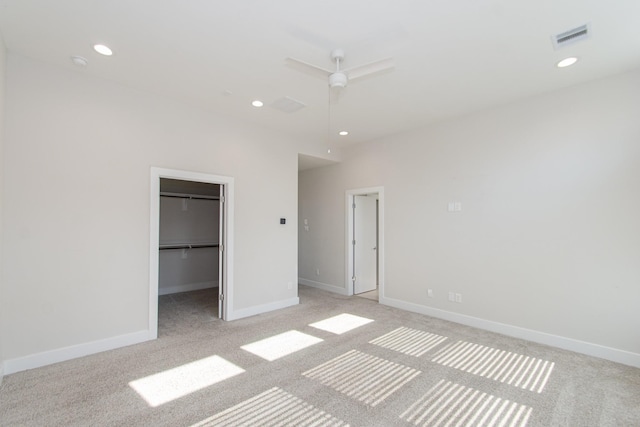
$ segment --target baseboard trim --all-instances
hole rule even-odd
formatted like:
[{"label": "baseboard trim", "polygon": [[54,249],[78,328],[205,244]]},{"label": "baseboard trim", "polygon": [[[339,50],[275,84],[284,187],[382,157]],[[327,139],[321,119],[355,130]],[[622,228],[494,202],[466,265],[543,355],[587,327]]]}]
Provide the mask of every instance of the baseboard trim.
[{"label": "baseboard trim", "polygon": [[509,336],[555,347],[635,367],[640,368],[640,354],[573,339],[515,326],[465,315],[385,297],[381,297],[378,303],[409,311],[414,312],[449,321]]},{"label": "baseboard trim", "polygon": [[347,289],[323,283],[301,278],[298,278],[298,282],[299,284],[319,289],[326,291],[340,294],[345,296],[349,296]]},{"label": "baseboard trim", "polygon": [[256,306],[250,307],[229,312],[227,320],[235,320],[260,314],[285,308],[299,304],[299,299],[300,298],[296,297],[285,300],[277,301],[272,303]]},{"label": "baseboard trim", "polygon": [[148,341],[153,338],[148,330],[133,333],[71,346],[30,355],[13,359],[5,360],[2,367],[6,375],[26,370],[40,367],[85,356]]},{"label": "baseboard trim", "polygon": [[205,289],[219,287],[217,279],[216,281],[212,281],[195,283],[181,285],[169,287],[158,287],[158,295],[164,295],[185,292],[195,291]]}]

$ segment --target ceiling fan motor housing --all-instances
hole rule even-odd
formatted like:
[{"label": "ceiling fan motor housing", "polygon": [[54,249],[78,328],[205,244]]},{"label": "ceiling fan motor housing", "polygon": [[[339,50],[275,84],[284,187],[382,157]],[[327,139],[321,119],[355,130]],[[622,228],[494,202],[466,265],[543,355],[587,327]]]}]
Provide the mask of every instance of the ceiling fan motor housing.
[{"label": "ceiling fan motor housing", "polygon": [[334,62],[340,61],[344,60],[345,54],[343,49],[334,49],[331,53],[331,57]]},{"label": "ceiling fan motor housing", "polygon": [[346,87],[348,80],[347,75],[341,72],[336,72],[329,75],[329,86],[332,88],[342,88]]}]

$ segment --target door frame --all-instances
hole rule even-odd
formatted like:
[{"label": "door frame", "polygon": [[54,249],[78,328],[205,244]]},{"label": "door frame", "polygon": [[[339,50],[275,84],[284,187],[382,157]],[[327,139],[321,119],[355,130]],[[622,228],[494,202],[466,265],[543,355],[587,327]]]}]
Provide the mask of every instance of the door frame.
[{"label": "door frame", "polygon": [[222,304],[222,321],[233,317],[233,262],[234,222],[234,178],[225,176],[207,174],[203,173],[163,168],[151,167],[150,172],[150,197],[149,282],[149,321],[148,326],[151,339],[156,339],[158,334],[158,296],[159,274],[159,252],[160,196],[160,179],[164,178],[206,183],[217,184],[224,188],[224,201],[223,206],[224,217],[220,219],[224,233],[220,242],[224,248],[223,265],[219,266],[222,272],[221,282],[219,284],[219,293],[223,295]]},{"label": "door frame", "polygon": [[352,280],[353,264],[353,247],[352,243],[354,226],[354,218],[352,206],[357,195],[378,194],[378,283],[379,301],[384,297],[384,280],[385,276],[384,271],[385,248],[384,231],[384,187],[380,186],[347,190],[345,193],[346,199],[345,207],[346,217],[346,233],[345,238],[346,252],[345,286],[348,296],[354,295],[354,285]]}]

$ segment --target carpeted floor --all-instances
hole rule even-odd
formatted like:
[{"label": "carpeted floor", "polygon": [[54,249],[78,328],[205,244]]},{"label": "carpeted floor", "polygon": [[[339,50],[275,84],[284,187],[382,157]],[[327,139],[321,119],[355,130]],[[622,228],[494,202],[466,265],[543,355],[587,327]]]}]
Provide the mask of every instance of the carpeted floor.
[{"label": "carpeted floor", "polygon": [[[390,308],[362,298],[350,298],[301,286],[299,306],[232,322],[219,321],[206,303],[203,311],[188,304],[189,295],[177,295],[161,300],[158,340],[7,376],[0,391],[0,426],[134,426],[295,425],[408,426],[412,425],[579,426],[640,426],[640,370],[626,366]],[[207,302],[206,291],[194,295],[194,299]]]},{"label": "carpeted floor", "polygon": [[163,295],[159,297],[158,306],[158,332],[159,338],[184,333],[184,329],[200,328],[210,322],[219,321],[218,314],[218,287],[195,291],[173,294]]}]

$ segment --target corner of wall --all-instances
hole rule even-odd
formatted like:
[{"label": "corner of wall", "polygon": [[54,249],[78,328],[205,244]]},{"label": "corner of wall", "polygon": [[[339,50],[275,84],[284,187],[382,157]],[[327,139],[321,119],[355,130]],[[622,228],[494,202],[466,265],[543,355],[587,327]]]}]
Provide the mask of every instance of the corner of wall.
[{"label": "corner of wall", "polygon": [[[2,249],[3,238],[2,227],[3,193],[4,155],[4,120],[5,112],[4,105],[5,95],[6,65],[6,48],[0,32],[0,301],[3,301],[2,295],[3,283],[2,273],[4,270],[2,267],[3,262]],[[0,384],[1,386],[4,373],[3,338],[3,329],[1,317],[0,318]],[[0,312],[4,311],[0,306]]]}]

